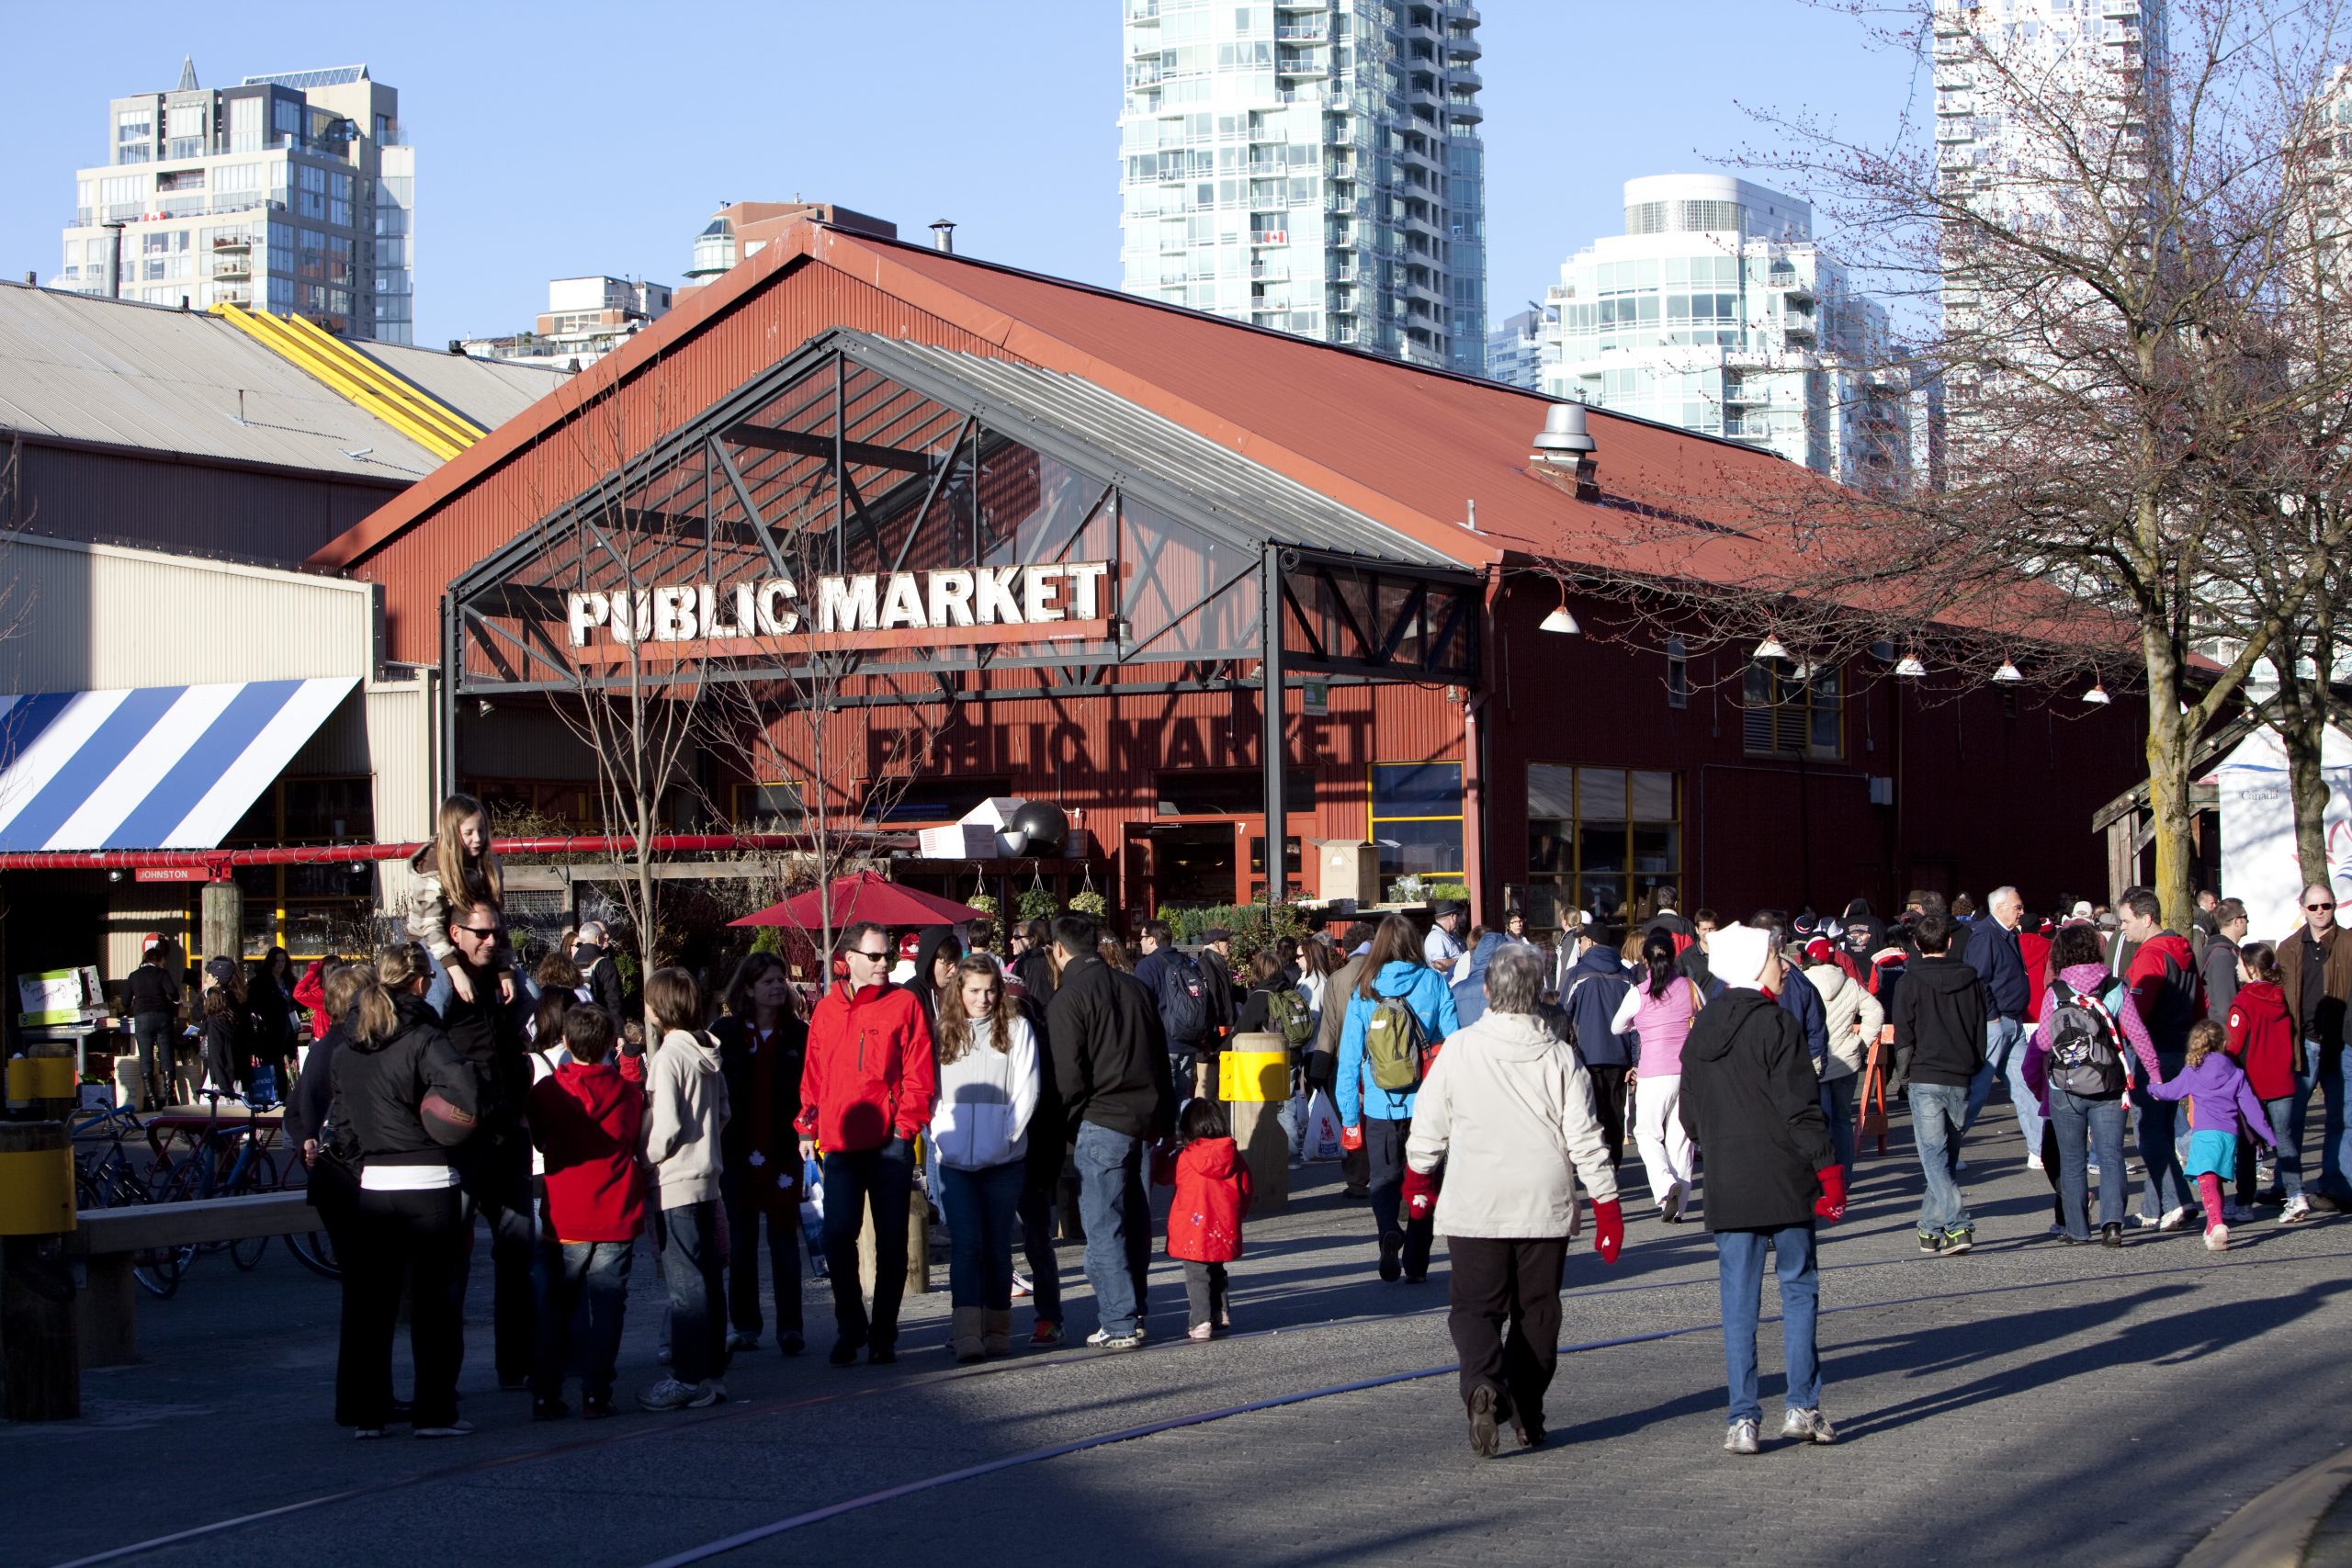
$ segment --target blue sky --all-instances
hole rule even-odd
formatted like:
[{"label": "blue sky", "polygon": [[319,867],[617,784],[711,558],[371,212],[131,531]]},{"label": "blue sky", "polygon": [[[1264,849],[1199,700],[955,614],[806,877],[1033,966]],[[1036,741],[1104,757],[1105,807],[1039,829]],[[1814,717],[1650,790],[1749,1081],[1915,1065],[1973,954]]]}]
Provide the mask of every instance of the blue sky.
[{"label": "blue sky", "polygon": [[[918,238],[933,218],[955,218],[961,251],[1099,284],[1117,282],[1118,0],[776,0],[674,6],[418,1],[394,7],[243,1],[231,12],[112,2],[96,27],[85,7],[0,0],[0,276],[53,273],[74,198],[74,170],[103,156],[108,97],[172,86],[186,51],[209,86],[253,73],[363,62],[401,93],[403,120],[418,151],[418,342],[527,327],[550,276],[608,272],[676,282],[709,211],[723,199],[826,198],[892,220]],[[1727,164],[1757,135],[1748,107],[1810,107],[1873,140],[1890,136],[1915,89],[1909,62],[1868,51],[1851,22],[1799,0],[1482,0],[1491,311],[1498,318],[1541,292],[1568,252],[1621,226],[1621,182],[1633,175]]]}]

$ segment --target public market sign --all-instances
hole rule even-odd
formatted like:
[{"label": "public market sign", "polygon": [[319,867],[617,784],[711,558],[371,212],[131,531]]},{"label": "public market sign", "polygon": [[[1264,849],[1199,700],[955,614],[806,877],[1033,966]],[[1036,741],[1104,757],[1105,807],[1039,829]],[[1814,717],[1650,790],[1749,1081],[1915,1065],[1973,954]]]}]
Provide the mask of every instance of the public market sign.
[{"label": "public market sign", "polygon": [[593,661],[626,659],[631,648],[692,643],[711,655],[798,647],[817,649],[909,645],[1005,643],[1108,637],[1107,561],[879,573],[825,574],[804,585],[781,575],[733,584],[683,582],[631,592],[572,592],[566,600],[569,645]]}]

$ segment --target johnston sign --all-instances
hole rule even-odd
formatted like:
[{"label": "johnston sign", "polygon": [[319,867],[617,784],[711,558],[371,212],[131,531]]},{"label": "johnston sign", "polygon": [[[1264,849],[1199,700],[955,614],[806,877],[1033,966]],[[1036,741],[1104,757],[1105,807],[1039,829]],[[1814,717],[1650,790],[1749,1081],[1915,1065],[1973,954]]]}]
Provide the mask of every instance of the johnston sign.
[{"label": "johnston sign", "polygon": [[[814,580],[812,595],[788,577],[772,577],[729,585],[685,582],[626,592],[572,592],[567,597],[568,640],[593,659],[622,657],[631,646],[694,643],[711,653],[726,653],[729,645],[773,646],[782,638],[821,639],[820,645],[849,646],[903,640],[928,643],[1014,642],[1049,637],[1108,636],[1107,562],[1070,562],[991,568],[822,575]],[[1016,628],[1052,627],[1028,636]]]}]

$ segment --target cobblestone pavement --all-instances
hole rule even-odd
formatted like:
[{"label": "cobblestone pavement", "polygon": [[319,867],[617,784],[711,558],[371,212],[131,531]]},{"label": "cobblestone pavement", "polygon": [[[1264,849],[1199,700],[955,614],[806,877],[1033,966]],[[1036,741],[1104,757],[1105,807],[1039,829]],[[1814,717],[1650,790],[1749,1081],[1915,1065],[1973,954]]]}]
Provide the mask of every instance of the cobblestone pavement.
[{"label": "cobblestone pavement", "polygon": [[[1569,1256],[1551,1445],[1480,1462],[1468,1450],[1444,1325],[1444,1262],[1421,1287],[1377,1282],[1367,1210],[1340,1198],[1333,1167],[1309,1168],[1290,1213],[1254,1224],[1234,1284],[1235,1337],[1205,1347],[1183,1342],[1181,1280],[1164,1261],[1155,1271],[1151,1346],[1124,1356],[1066,1348],[965,1371],[942,1350],[944,1292],[910,1302],[899,1367],[841,1371],[765,1349],[736,1358],[730,1405],[687,1415],[533,1425],[524,1395],[496,1393],[487,1363],[487,1258],[469,1303],[467,1413],[481,1430],[463,1442],[356,1444],[328,1423],[336,1296],[274,1248],[254,1275],[200,1259],[175,1301],[142,1303],[143,1363],[86,1376],[84,1421],[0,1432],[0,1563],[56,1563],[276,1508],[285,1511],[119,1559],[148,1563],[348,1564],[484,1560],[633,1568],[842,1504],[855,1505],[721,1556],[726,1563],[911,1561],[946,1550],[968,1563],[1554,1563],[1578,1556],[1612,1563],[1774,1562],[2169,1564],[2251,1495],[2351,1439],[2346,1221],[2248,1225],[2220,1257],[2188,1235],[2143,1238],[2120,1252],[2048,1242],[2048,1192],[2005,1119],[1971,1140],[1967,1189],[1981,1243],[1967,1258],[1919,1258],[1910,1238],[1920,1183],[1900,1125],[1889,1157],[1863,1160],[1850,1220],[1825,1233],[1822,1343],[1834,1448],[1778,1445],[1778,1328],[1763,1328],[1768,1447],[1751,1461],[1721,1452],[1724,1393],[1712,1246],[1701,1226],[1666,1226],[1635,1197],[1621,1266],[1605,1270],[1581,1240]],[[651,1382],[661,1308],[654,1270],[639,1261],[623,1356],[623,1392]],[[1265,1407],[1040,1460],[1023,1457],[1105,1435],[1283,1399]],[[1063,1248],[1074,1339],[1093,1326],[1075,1247]],[[815,1348],[830,1341],[821,1285],[808,1296]]]}]

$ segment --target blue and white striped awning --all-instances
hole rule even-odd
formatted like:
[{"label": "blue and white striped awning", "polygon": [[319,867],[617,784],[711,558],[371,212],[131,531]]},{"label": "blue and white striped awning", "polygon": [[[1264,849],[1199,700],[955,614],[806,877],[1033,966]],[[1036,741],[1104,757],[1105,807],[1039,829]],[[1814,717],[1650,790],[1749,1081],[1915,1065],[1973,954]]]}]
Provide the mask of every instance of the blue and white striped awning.
[{"label": "blue and white striped awning", "polygon": [[236,824],[356,683],[356,676],[0,696],[0,852],[213,848]]}]

